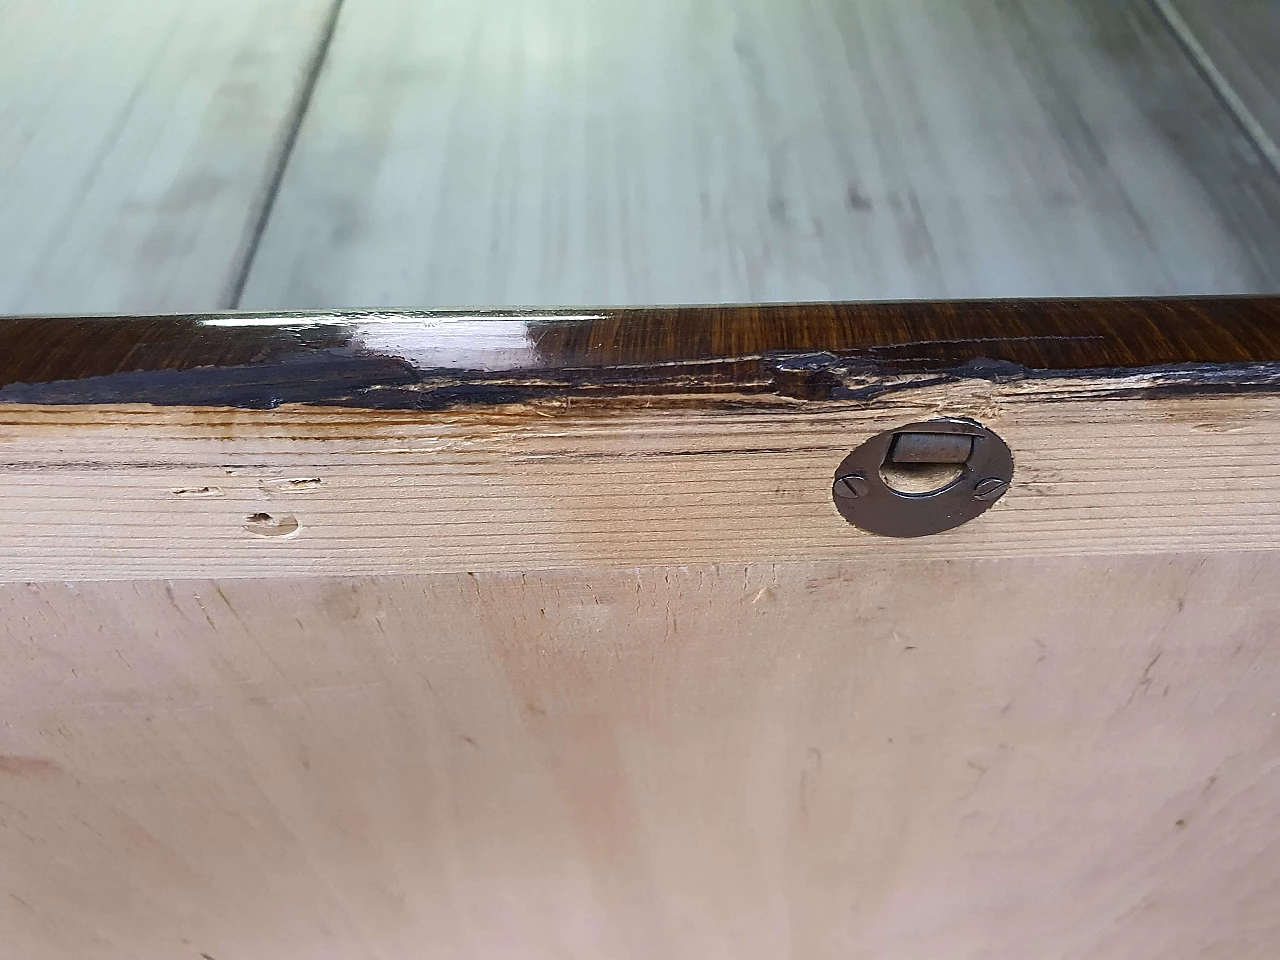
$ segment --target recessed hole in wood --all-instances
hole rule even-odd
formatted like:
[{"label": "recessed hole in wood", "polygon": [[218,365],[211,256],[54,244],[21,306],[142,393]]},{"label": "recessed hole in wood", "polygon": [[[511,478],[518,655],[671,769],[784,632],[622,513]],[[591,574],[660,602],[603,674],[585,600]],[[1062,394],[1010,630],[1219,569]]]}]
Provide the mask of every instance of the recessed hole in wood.
[{"label": "recessed hole in wood", "polygon": [[300,530],[300,524],[294,515],[285,515],[277,517],[267,513],[255,513],[245,518],[244,529],[253,536],[273,538],[281,538],[293,536]]},{"label": "recessed hole in wood", "polygon": [[973,437],[953,434],[917,433],[897,433],[880,468],[880,477],[891,490],[904,494],[919,495],[940,492],[960,478],[964,472],[964,466],[972,454]]}]

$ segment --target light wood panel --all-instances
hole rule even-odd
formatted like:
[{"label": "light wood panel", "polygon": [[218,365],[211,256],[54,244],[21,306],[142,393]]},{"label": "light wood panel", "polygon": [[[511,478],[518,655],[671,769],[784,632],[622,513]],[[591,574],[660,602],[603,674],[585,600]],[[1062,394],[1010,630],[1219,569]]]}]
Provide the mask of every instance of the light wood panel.
[{"label": "light wood panel", "polygon": [[1275,0],[1156,0],[1168,15],[1175,29],[1184,34],[1190,53],[1197,58],[1230,106],[1237,111],[1247,134],[1255,139],[1276,170],[1280,171],[1280,3]]},{"label": "light wood panel", "polygon": [[1240,292],[1278,289],[1280,280],[1280,187],[1150,4],[1057,0],[814,0],[625,0],[605,4],[584,0],[363,0],[348,5],[246,292],[249,308],[697,302],[865,298]]},{"label": "light wood panel", "polygon": [[[646,958],[1269,960],[1280,952],[1280,429],[1277,300],[1232,298],[1192,301],[892,304],[497,314],[357,313],[11,320],[0,333],[0,952],[4,960],[228,958]],[[835,465],[869,434],[936,415],[971,415],[1008,439],[1017,462],[1011,491],[978,520],[940,536],[905,542],[863,535],[840,520],[829,496]]]},{"label": "light wood panel", "polygon": [[301,86],[331,7],[331,0],[5,0],[0,3],[0,313],[123,312],[227,308],[271,180]]},{"label": "light wood panel", "polygon": [[[433,413],[403,413],[296,407],[266,412],[136,406],[3,407],[0,414],[0,580],[280,576],[570,568],[585,566],[857,559],[869,556],[957,558],[1272,549],[1280,545],[1280,401],[1266,393],[1138,399],[1161,382],[1161,374],[1144,373],[1127,378],[964,383],[917,387],[864,403],[778,401],[728,396],[610,403],[555,402]],[[1017,461],[1013,489],[989,514],[953,532],[898,542],[861,533],[840,519],[830,498],[834,470],[851,450],[873,434],[937,415],[972,416],[1002,435]]]},{"label": "light wood panel", "polygon": [[576,570],[393,578],[10,585],[0,591],[0,951],[22,960],[171,960],[178,958],[676,958],[1159,960],[1269,960],[1280,951],[1280,644],[1280,555],[1272,553]]}]

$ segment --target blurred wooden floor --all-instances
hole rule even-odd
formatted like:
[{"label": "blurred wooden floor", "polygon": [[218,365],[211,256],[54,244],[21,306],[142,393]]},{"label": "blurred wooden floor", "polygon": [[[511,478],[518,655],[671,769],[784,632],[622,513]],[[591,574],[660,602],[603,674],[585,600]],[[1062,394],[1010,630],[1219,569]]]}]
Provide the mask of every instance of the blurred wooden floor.
[{"label": "blurred wooden floor", "polygon": [[594,0],[60,0],[0,0],[0,313],[128,312],[395,306],[555,305],[868,298],[1253,292],[1280,291],[1280,0]]}]

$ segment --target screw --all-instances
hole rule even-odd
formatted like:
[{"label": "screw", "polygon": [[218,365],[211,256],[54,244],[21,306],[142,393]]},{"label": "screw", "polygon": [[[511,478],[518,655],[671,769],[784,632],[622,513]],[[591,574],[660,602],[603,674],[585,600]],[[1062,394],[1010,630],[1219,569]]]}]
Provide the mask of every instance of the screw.
[{"label": "screw", "polygon": [[854,499],[865,496],[869,491],[869,485],[867,479],[861,474],[853,474],[836,479],[832,490],[835,497],[847,499]]},{"label": "screw", "polygon": [[992,501],[1001,496],[1009,488],[1009,483],[1001,478],[985,478],[978,482],[974,489],[974,499],[981,501]]}]

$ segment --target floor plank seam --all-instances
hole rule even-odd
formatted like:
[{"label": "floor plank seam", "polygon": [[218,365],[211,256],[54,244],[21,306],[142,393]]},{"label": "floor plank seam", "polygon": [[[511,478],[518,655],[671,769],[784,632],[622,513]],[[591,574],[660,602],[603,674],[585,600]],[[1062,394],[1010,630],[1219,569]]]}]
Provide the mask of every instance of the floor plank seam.
[{"label": "floor plank seam", "polygon": [[302,127],[310,108],[320,76],[327,61],[346,0],[333,0],[314,53],[309,62],[295,103],[287,119],[280,149],[273,165],[262,196],[262,203],[222,308],[236,310],[240,308],[247,283],[272,214],[285,176],[295,151]]},{"label": "floor plank seam", "polygon": [[1254,146],[1267,162],[1276,176],[1280,178],[1280,148],[1216,64],[1213,58],[1197,37],[1194,30],[1176,7],[1173,0],[1151,0],[1154,9],[1207,82]]}]

